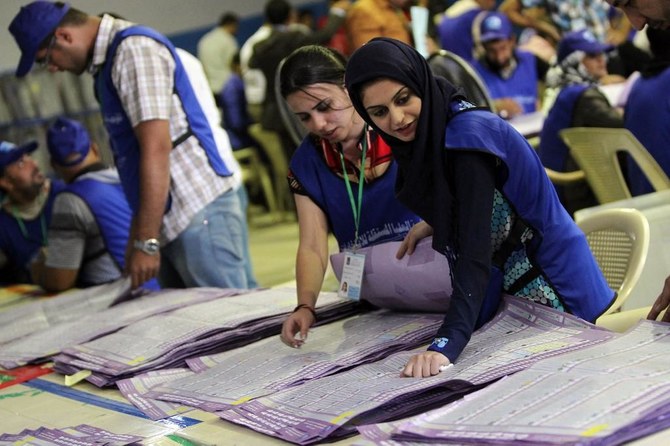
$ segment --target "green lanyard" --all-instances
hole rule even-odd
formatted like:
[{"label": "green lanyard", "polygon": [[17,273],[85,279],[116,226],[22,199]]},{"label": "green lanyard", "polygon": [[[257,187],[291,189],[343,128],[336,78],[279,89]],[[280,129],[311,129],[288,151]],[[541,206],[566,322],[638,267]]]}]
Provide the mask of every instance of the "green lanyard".
[{"label": "green lanyard", "polygon": [[[36,241],[31,238],[24,223],[22,218],[18,216],[18,211],[14,206],[13,211],[14,216],[17,221],[20,230],[23,236],[27,240]],[[45,217],[43,211],[40,215],[40,224],[42,240],[41,241],[41,245],[45,248],[47,245],[47,237],[46,235],[47,231]]]},{"label": "green lanyard", "polygon": [[343,151],[340,151],[340,156],[346,188],[348,193],[354,219],[355,229],[355,234],[354,247],[358,246],[358,239],[362,205],[363,185],[365,177],[365,165],[368,146],[368,136],[367,125],[366,125],[363,132],[364,136],[362,145],[361,158],[361,162],[358,189],[358,199],[356,203],[348,175],[346,169]]}]

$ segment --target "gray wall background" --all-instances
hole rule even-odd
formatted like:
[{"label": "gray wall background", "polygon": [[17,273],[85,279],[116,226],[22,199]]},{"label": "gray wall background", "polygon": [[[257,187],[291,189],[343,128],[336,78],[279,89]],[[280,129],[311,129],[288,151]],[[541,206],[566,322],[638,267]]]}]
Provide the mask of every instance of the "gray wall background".
[{"label": "gray wall background", "polygon": [[[113,12],[123,16],[129,20],[149,26],[168,36],[202,30],[214,26],[221,14],[226,11],[232,11],[238,14],[242,19],[255,18],[254,24],[261,18],[265,0],[106,0],[76,0],[68,2],[73,6],[90,14],[98,14],[102,12]],[[0,72],[14,70],[19,59],[20,53],[12,36],[8,31],[8,27],[11,21],[18,12],[21,6],[30,3],[30,0],[0,0]],[[303,0],[288,0],[297,7],[308,4],[325,3],[325,1]]]}]

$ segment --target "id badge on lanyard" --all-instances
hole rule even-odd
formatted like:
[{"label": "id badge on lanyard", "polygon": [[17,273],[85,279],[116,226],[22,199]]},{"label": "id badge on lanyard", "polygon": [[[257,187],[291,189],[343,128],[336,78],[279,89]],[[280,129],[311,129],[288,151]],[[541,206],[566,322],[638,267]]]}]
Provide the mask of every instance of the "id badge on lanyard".
[{"label": "id badge on lanyard", "polygon": [[343,152],[340,150],[340,155],[345,183],[349,197],[355,224],[355,235],[353,252],[346,252],[341,279],[338,291],[338,296],[351,299],[356,301],[360,300],[365,261],[365,254],[357,253],[356,249],[358,246],[359,230],[362,207],[363,187],[365,176],[365,166],[369,135],[366,124],[364,129],[364,133],[358,189],[358,199],[356,203],[346,169]]}]

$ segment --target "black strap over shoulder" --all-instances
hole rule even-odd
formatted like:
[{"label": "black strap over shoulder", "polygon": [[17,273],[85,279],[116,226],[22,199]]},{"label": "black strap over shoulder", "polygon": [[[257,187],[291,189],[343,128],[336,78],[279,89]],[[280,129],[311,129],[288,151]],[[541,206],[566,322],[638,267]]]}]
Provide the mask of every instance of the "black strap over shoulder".
[{"label": "black strap over shoulder", "polygon": [[[514,223],[507,238],[504,240],[499,248],[493,255],[492,263],[502,271],[504,270],[505,263],[512,253],[522,242],[522,238],[525,232],[529,227],[522,219],[517,218]],[[525,286],[540,276],[541,272],[535,265],[531,265],[531,268],[519,277],[504,290],[510,294],[514,294],[519,291]]]},{"label": "black strap over shoulder", "polygon": [[522,240],[521,239],[528,226],[522,219],[516,218],[506,239],[502,243],[498,250],[493,254],[492,263],[500,269],[502,270],[506,261],[514,250],[518,247]]}]

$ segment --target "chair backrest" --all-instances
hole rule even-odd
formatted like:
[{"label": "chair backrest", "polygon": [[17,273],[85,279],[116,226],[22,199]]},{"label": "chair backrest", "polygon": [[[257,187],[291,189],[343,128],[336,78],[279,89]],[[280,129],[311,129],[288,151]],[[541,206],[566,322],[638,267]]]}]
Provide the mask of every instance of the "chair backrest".
[{"label": "chair backrest", "polygon": [[294,113],[290,109],[286,101],[281,94],[280,81],[280,73],[285,59],[281,60],[275,73],[275,85],[274,85],[276,100],[284,126],[297,148],[308,133],[307,129],[302,124]]},{"label": "chair backrest", "polygon": [[549,168],[545,167],[545,171],[550,180],[554,185],[559,186],[567,186],[579,183],[585,181],[585,173],[581,170],[577,170],[569,172],[561,172],[555,171]]},{"label": "chair backrest", "polygon": [[617,208],[594,212],[578,222],[579,226],[586,235],[591,250],[610,287],[618,293],[617,298],[614,304],[608,309],[607,314],[617,311],[629,296],[637,283],[643,271],[650,243],[650,232],[648,220],[640,211],[630,208]]},{"label": "chair backrest", "polygon": [[466,60],[455,54],[445,50],[441,50],[429,56],[428,61],[434,75],[441,76],[456,86],[463,88],[468,100],[475,105],[485,107],[494,110],[493,103],[486,86],[476,71]]},{"label": "chair backrest", "polygon": [[650,154],[631,132],[623,128],[569,128],[561,131],[560,136],[569,148],[571,155],[586,175],[586,179],[601,205],[602,204],[632,197],[622,171],[617,152],[626,152],[640,168],[656,191],[670,189],[670,179]]}]

